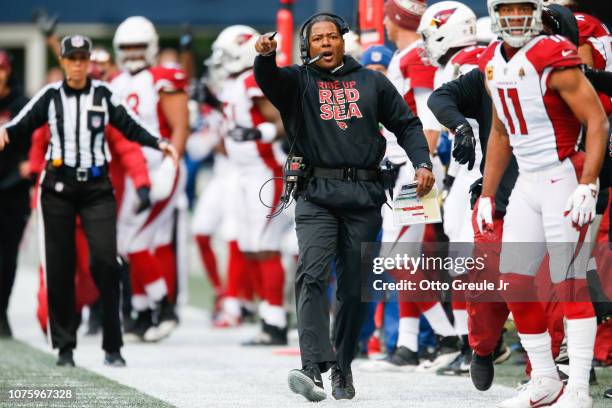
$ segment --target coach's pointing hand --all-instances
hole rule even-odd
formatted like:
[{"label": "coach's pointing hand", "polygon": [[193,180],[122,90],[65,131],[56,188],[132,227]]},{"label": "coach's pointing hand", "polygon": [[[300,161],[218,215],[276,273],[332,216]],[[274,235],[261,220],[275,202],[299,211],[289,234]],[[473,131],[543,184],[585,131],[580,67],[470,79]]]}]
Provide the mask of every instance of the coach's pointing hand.
[{"label": "coach's pointing hand", "polygon": [[267,55],[272,53],[272,52],[276,51],[277,47],[277,41],[273,38],[276,33],[268,33],[259,37],[255,45],[255,48],[258,53],[262,55]]}]

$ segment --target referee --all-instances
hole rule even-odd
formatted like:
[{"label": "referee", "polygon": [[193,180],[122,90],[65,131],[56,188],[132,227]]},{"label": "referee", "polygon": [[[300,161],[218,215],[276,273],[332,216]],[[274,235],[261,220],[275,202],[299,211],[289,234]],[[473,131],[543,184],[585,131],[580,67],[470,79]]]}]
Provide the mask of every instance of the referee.
[{"label": "referee", "polygon": [[61,64],[66,80],[50,84],[41,90],[4,128],[0,128],[0,151],[11,141],[28,136],[38,127],[48,124],[52,138],[46,153],[47,165],[41,177],[40,207],[42,211],[42,233],[44,237],[43,265],[46,272],[51,339],[53,348],[59,349],[58,366],[74,366],[73,350],[76,346],[76,332],[80,320],[76,313],[74,280],[75,266],[75,219],[79,216],[84,228],[90,251],[90,270],[101,295],[103,335],[104,363],[113,366],[126,366],[120,352],[122,341],[119,314],[119,271],[116,259],[116,203],[108,172],[109,155],[104,133],[107,124],[111,124],[128,138],[142,145],[159,149],[176,161],[179,157],[171,144],[148,132],[103,82],[89,79],[88,74],[91,40],[83,36],[75,35],[61,40]]}]

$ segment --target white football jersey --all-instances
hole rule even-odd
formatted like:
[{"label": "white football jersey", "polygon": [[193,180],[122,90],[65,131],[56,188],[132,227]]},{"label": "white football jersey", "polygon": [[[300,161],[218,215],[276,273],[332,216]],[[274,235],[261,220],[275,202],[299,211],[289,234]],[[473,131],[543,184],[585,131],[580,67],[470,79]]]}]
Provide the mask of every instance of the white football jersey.
[{"label": "white football jersey", "polygon": [[505,126],[512,148],[520,169],[527,171],[537,171],[552,167],[575,153],[581,126],[569,107],[557,92],[547,87],[549,76],[554,69],[577,67],[581,64],[576,47],[563,36],[541,36],[534,38],[517,52],[508,62],[502,53],[502,41],[497,41],[491,44],[484,53],[479,64],[485,76],[498,117]]},{"label": "white football jersey", "polygon": [[[430,94],[433,89],[436,68],[423,62],[422,56],[424,43],[419,40],[402,50],[395,52],[389,64],[386,75],[391,82],[402,96],[410,108],[414,115],[419,116],[423,123],[423,127],[427,129],[437,129],[439,125],[429,110],[426,112],[420,112],[417,108],[417,104],[415,94],[415,88],[419,88],[419,90],[427,90]],[[400,147],[395,136],[384,128],[383,133],[387,143],[385,156],[394,163],[398,163],[409,162],[406,152]],[[428,94],[422,97],[428,97]]]},{"label": "white football jersey", "polygon": [[[224,111],[229,130],[236,127],[253,128],[267,121],[254,103],[253,98],[265,97],[263,93],[257,84],[252,70],[248,70],[236,77],[227,79],[219,98],[224,106]],[[257,166],[264,166],[275,171],[281,168],[286,158],[286,154],[282,150],[280,142],[266,143],[259,141],[248,141],[238,142],[226,136],[225,145],[229,158],[241,168]]]},{"label": "white football jersey", "polygon": [[170,138],[170,129],[166,119],[159,105],[160,98],[159,92],[169,92],[186,91],[187,85],[187,76],[184,71],[175,68],[161,67],[152,67],[143,70],[133,75],[126,71],[123,72],[111,81],[111,85],[117,96],[139,116],[144,125],[158,133],[163,137]]}]

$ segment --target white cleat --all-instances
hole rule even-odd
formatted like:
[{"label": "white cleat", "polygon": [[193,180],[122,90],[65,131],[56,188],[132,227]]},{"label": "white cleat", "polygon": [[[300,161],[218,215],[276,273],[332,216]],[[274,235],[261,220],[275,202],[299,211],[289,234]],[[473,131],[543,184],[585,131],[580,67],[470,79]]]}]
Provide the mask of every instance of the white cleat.
[{"label": "white cleat", "polygon": [[512,398],[505,400],[498,404],[498,408],[534,408],[548,406],[556,401],[563,392],[563,383],[559,380],[546,377],[542,377],[533,379],[524,386],[519,389],[518,395]]},{"label": "white cleat", "polygon": [[567,386],[562,395],[555,404],[551,405],[551,408],[593,408],[593,400],[589,393],[587,389],[583,389],[569,388]]},{"label": "white cleat", "polygon": [[459,351],[454,352],[446,353],[438,355],[433,361],[430,360],[426,360],[422,362],[416,367],[415,372],[431,372],[435,373],[439,368],[445,367],[453,361],[460,353]]},{"label": "white cleat", "polygon": [[176,321],[170,321],[160,322],[159,326],[153,326],[148,329],[145,333],[143,337],[145,342],[157,342],[168,337],[176,327],[177,325]]}]

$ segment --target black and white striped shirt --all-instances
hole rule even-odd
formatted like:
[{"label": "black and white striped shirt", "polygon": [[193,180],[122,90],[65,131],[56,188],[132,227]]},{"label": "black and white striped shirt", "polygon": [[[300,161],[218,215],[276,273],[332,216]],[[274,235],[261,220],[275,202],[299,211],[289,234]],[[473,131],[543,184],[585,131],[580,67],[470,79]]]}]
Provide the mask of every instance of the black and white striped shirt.
[{"label": "black and white striped shirt", "polygon": [[34,130],[48,122],[51,135],[51,139],[45,156],[47,160],[57,162],[70,167],[86,169],[96,166],[103,166],[111,159],[104,135],[106,125],[111,124],[128,138],[144,146],[158,148],[159,135],[146,129],[139,119],[113,93],[106,83],[88,79],[86,87],[78,90],[69,87],[65,81],[49,84],[36,94],[17,116],[5,125],[10,140],[16,137],[29,137]]}]

